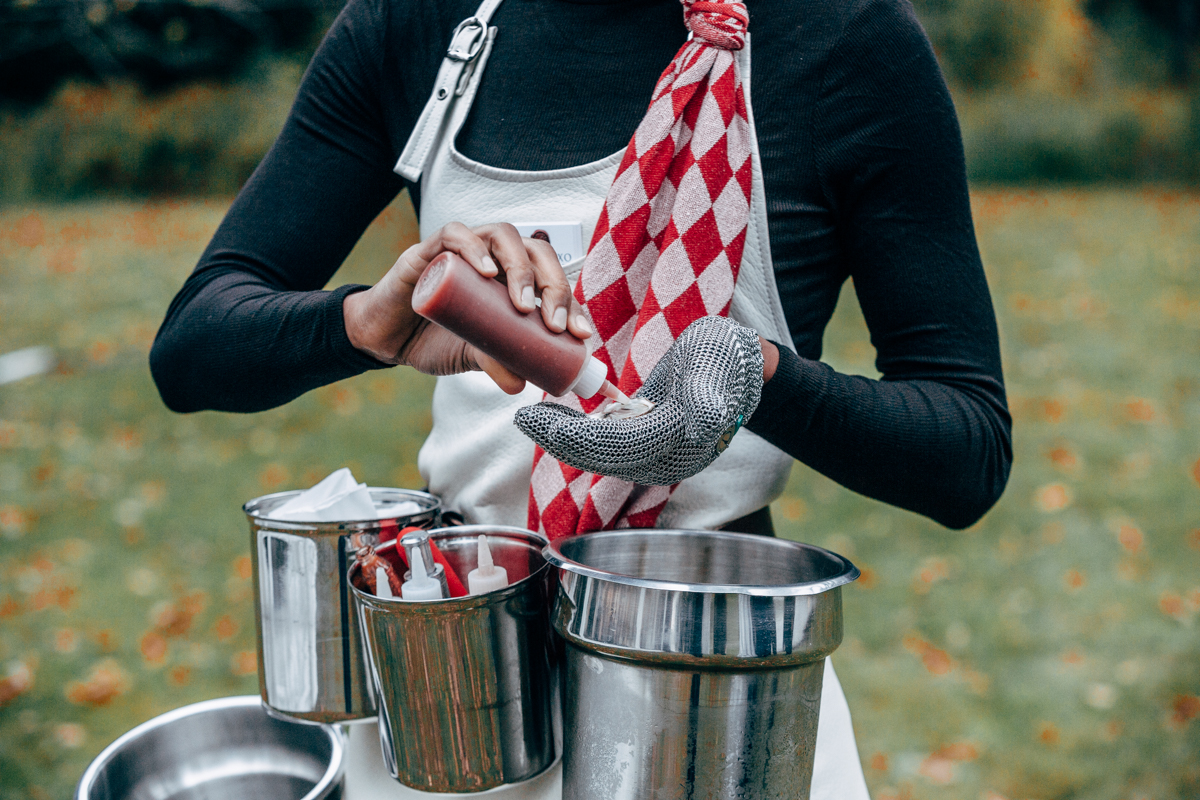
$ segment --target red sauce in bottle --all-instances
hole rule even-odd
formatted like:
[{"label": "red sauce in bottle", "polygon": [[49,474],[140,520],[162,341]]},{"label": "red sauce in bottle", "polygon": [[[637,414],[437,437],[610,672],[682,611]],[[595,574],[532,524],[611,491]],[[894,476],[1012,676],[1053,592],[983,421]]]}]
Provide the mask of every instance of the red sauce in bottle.
[{"label": "red sauce in bottle", "polygon": [[457,254],[444,252],[430,262],[415,287],[412,302],[417,313],[450,331],[493,358],[508,369],[553,396],[561,396],[572,390],[586,399],[605,389],[616,391],[606,379],[606,366],[588,354],[586,344],[568,332],[555,333],[547,327],[539,310],[524,314],[511,303],[507,287],[496,280],[483,276]]}]

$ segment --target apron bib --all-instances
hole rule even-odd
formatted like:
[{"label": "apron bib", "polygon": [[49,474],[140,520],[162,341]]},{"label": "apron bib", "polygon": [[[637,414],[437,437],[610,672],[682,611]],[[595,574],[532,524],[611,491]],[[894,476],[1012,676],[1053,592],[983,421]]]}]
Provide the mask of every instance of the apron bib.
[{"label": "apron bib", "polygon": [[[592,163],[557,170],[524,171],[495,168],[470,160],[456,149],[454,141],[469,112],[495,38],[487,34],[474,61],[460,76],[446,75],[446,88],[435,88],[432,104],[442,90],[448,95],[440,107],[444,119],[419,122],[414,140],[424,131],[423,145],[410,144],[395,171],[406,176],[421,174],[420,234],[424,239],[451,220],[471,227],[494,222],[579,225],[584,244],[589,243],[624,150]],[[542,391],[530,385],[520,395],[506,395],[483,374],[478,372],[438,378],[432,404],[433,429],[419,453],[418,466],[431,491],[470,523],[526,526],[534,446],[511,422],[518,408],[541,401]],[[656,523],[663,528],[713,529],[763,508],[782,493],[790,473],[793,458],[744,428],[714,464],[678,485]],[[765,194],[757,145],[752,156],[753,179],[750,218],[744,254],[728,316],[771,340],[793,346],[775,283],[768,241]],[[749,107],[749,41],[738,53]],[[582,265],[582,259],[574,259],[563,267],[573,289]],[[476,15],[489,14],[499,2],[488,2]]]},{"label": "apron bib", "polygon": [[[624,150],[587,164],[557,170],[527,171],[496,168],[469,159],[455,148],[455,139],[469,113],[497,34],[487,23],[502,0],[485,0],[474,16],[458,25],[428,102],[394,170],[404,178],[421,181],[420,235],[424,239],[452,220],[471,226],[510,221],[528,236],[534,224],[554,232],[579,226],[583,246],[589,244]],[[512,423],[518,408],[542,401],[544,392],[530,385],[520,395],[505,395],[482,371],[437,378],[432,405],[432,429],[418,456],[420,473],[444,507],[460,512],[469,523],[526,526],[534,446]],[[783,492],[794,459],[743,427],[729,447],[709,468],[679,484],[657,521],[660,528],[713,529],[765,507]],[[794,349],[775,282],[768,238],[764,177],[755,136],[752,152],[752,185],[749,226],[729,316],[768,339]],[[845,700],[831,665],[827,659],[822,697],[811,800],[869,800]],[[751,131],[755,129],[750,97],[750,36],[737,55],[743,79]],[[573,258],[562,266],[573,290],[583,258]]]}]

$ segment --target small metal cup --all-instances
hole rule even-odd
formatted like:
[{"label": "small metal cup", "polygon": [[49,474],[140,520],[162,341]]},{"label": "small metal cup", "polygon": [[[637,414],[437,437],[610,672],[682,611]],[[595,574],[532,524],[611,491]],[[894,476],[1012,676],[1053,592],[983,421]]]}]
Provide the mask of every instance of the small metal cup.
[{"label": "small metal cup", "polygon": [[320,723],[345,722],[375,718],[376,710],[363,662],[358,626],[345,577],[359,546],[378,544],[385,528],[434,527],[439,521],[439,500],[424,492],[387,488],[369,488],[370,496],[379,510],[405,502],[417,502],[421,511],[388,519],[336,522],[298,522],[270,520],[270,512],[300,493],[292,490],[250,500],[243,508],[249,520],[254,583],[259,682],[262,701],[268,712],[296,720]]},{"label": "small metal cup", "polygon": [[[546,538],[521,528],[475,525],[434,530],[429,535],[462,581],[477,564],[477,536],[487,533],[494,563],[508,570],[509,587],[482,595],[423,602],[380,598],[359,589],[358,564],[350,569],[350,580],[379,707],[380,735],[385,763],[391,775],[406,786],[428,792],[454,793],[477,792],[530,779],[554,764],[560,751],[561,722],[558,717],[557,658],[549,622],[551,572],[542,554]],[[393,542],[377,548],[385,557]]]},{"label": "small metal cup", "polygon": [[615,800],[803,800],[809,797],[825,657],[842,641],[841,587],[860,573],[847,559],[817,547],[767,537],[708,531],[625,529],[564,538],[547,547],[547,559],[561,569],[553,626],[566,642],[564,716],[564,797]]}]

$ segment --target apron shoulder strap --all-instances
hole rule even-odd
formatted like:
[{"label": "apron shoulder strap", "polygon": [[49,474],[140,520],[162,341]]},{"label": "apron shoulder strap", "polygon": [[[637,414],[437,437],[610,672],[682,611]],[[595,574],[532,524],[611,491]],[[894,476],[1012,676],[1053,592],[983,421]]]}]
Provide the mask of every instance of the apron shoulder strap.
[{"label": "apron shoulder strap", "polygon": [[473,16],[462,21],[455,29],[435,80],[433,90],[394,168],[395,173],[414,183],[419,180],[441,131],[447,114],[452,107],[455,99],[463,95],[478,65],[484,61],[497,33],[497,28],[488,26],[491,16],[503,0],[484,0]]}]

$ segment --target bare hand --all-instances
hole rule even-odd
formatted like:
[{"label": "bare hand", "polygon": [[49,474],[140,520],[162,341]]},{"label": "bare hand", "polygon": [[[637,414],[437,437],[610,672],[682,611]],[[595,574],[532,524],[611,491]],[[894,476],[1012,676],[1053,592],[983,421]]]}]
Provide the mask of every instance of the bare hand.
[{"label": "bare hand", "polygon": [[378,283],[370,289],[348,295],[342,305],[347,335],[354,347],[388,364],[405,364],[431,375],[450,375],[472,370],[484,370],[505,393],[516,394],[524,388],[525,381],[458,337],[418,315],[411,306],[414,287],[427,265],[444,251],[455,252],[486,277],[499,277],[506,283],[513,306],[526,313],[536,310],[535,297],[541,297],[541,314],[548,327],[557,333],[566,330],[582,340],[591,336],[594,330],[574,298],[553,248],[547,242],[521,237],[512,225],[500,222],[472,229],[453,221],[425,240],[405,251]]}]

